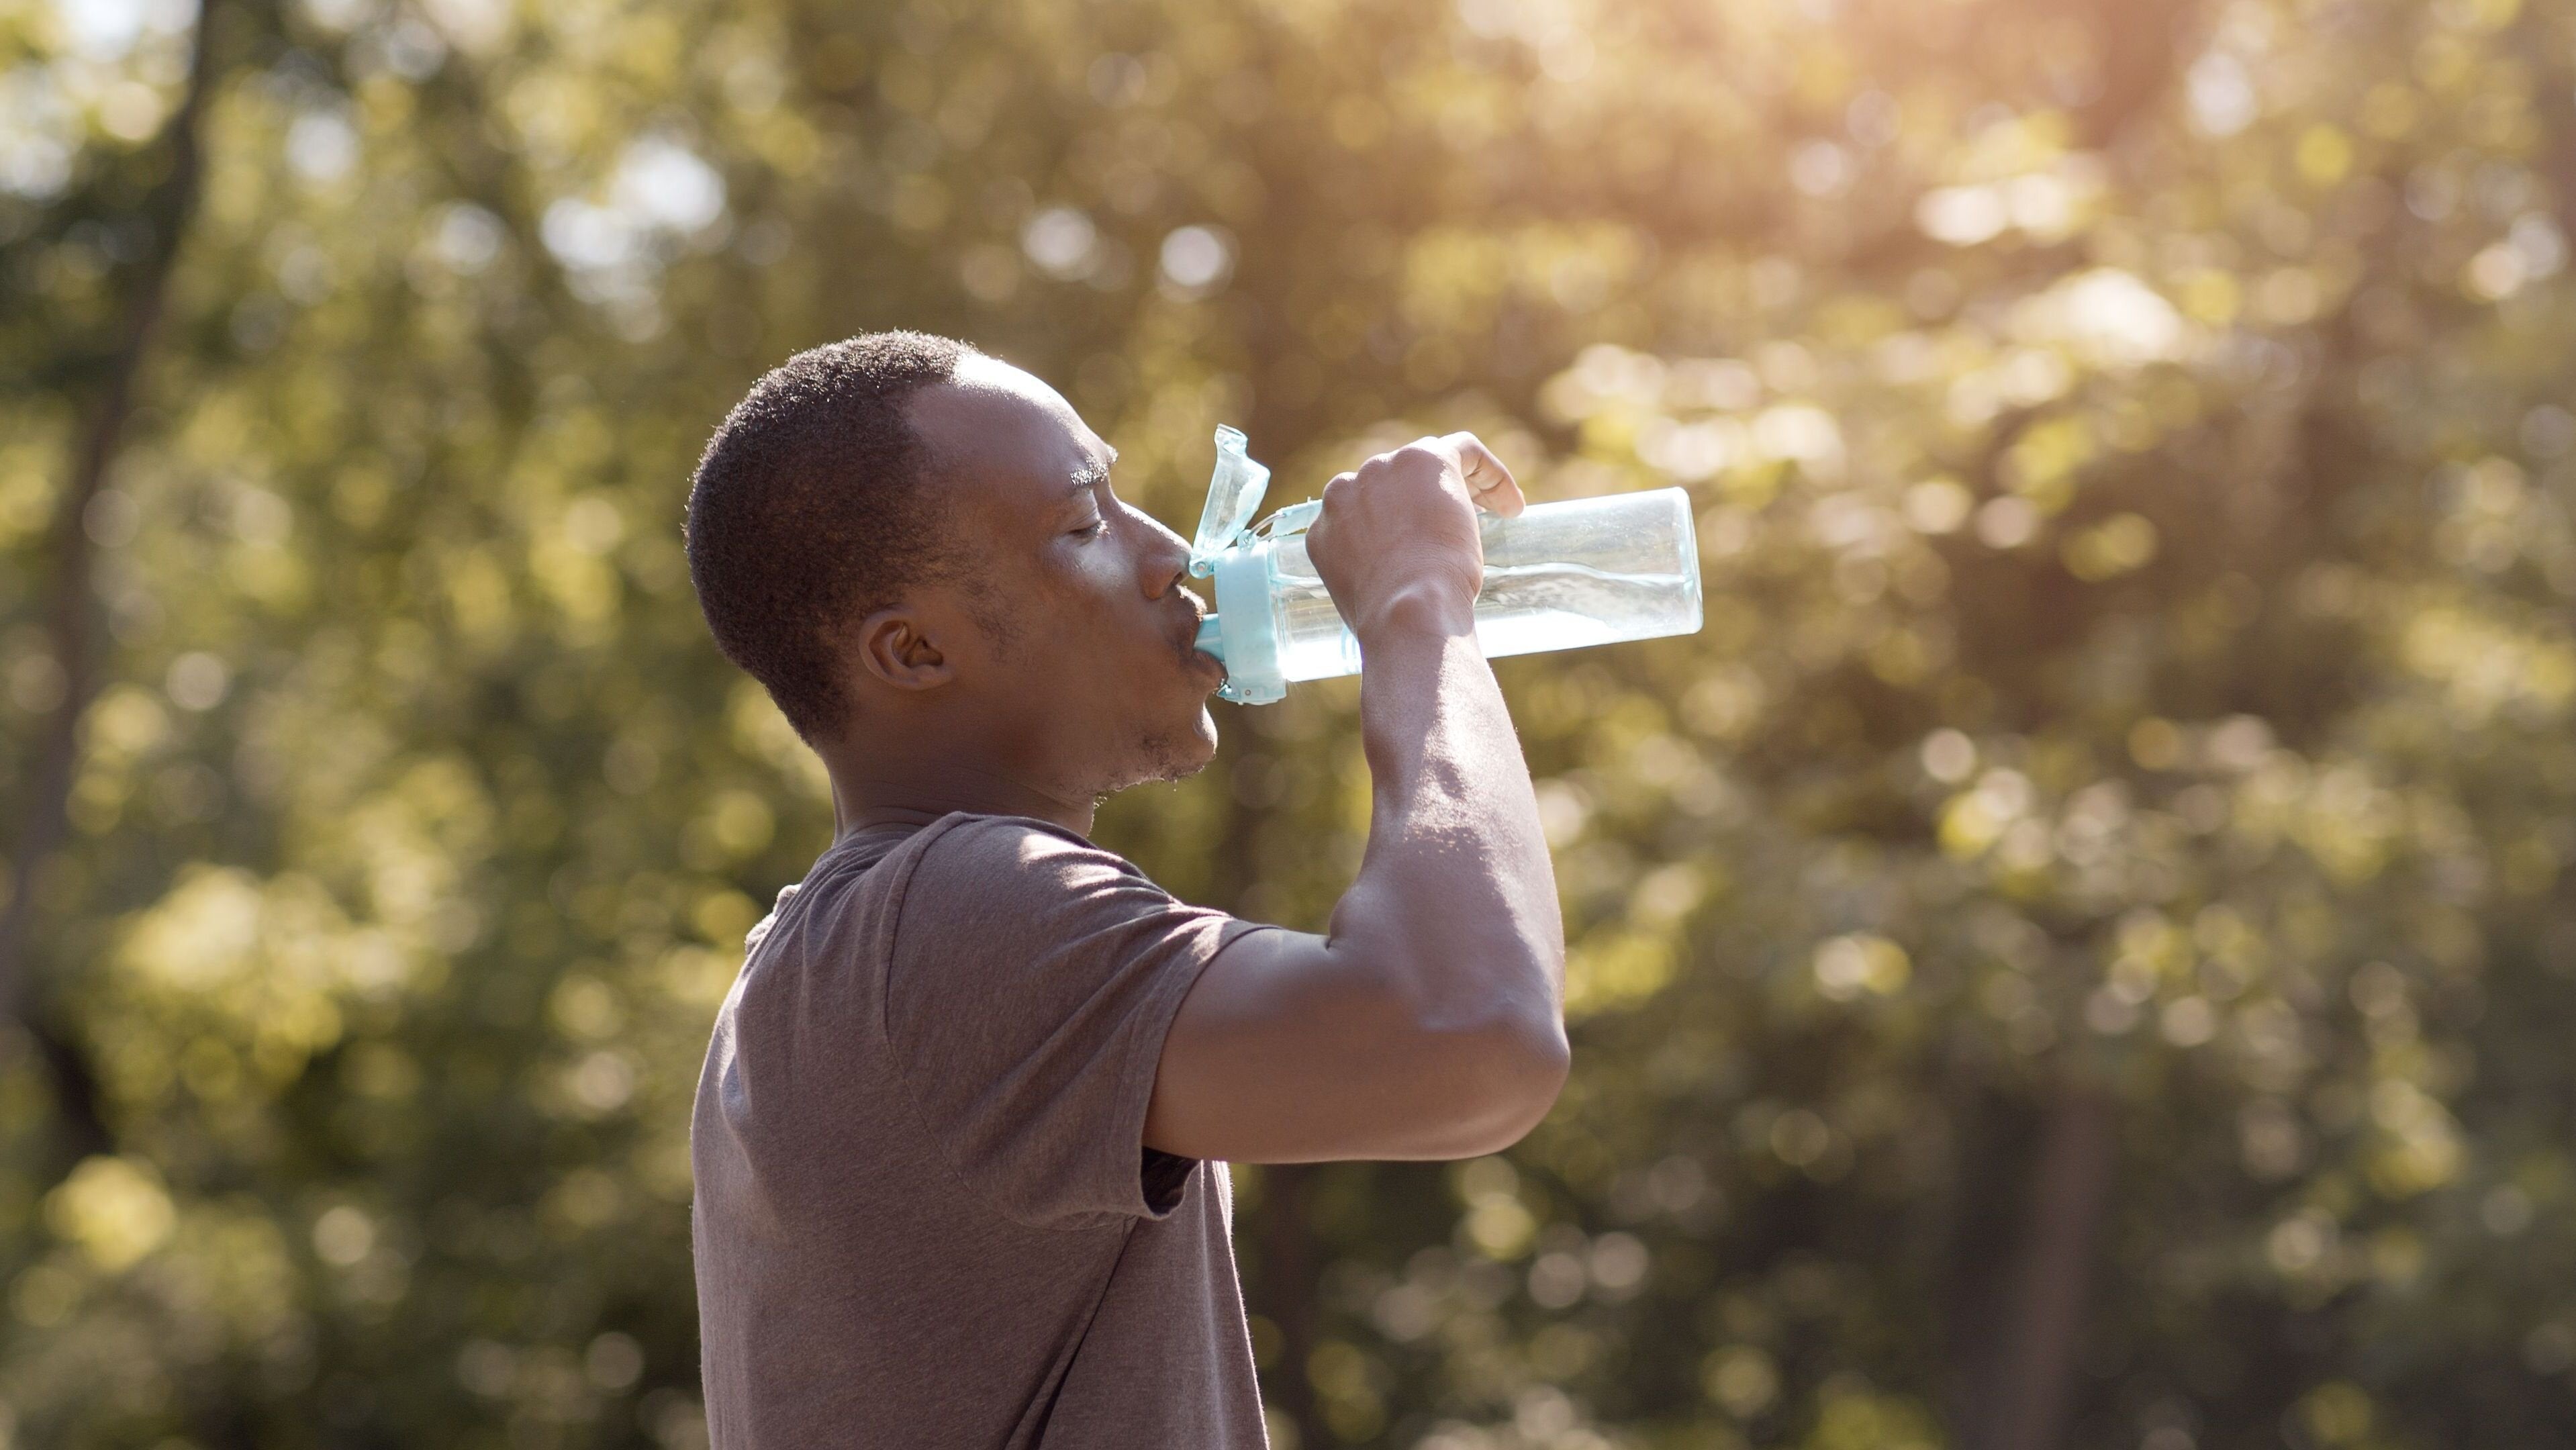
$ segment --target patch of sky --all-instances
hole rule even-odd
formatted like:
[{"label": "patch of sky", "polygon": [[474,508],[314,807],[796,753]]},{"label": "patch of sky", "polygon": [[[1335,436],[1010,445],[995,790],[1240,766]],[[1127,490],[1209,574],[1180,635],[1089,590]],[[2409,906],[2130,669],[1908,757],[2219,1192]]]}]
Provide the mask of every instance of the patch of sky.
[{"label": "patch of sky", "polygon": [[33,198],[50,197],[68,183],[79,132],[79,117],[43,65],[21,65],[0,74],[0,191]]},{"label": "patch of sky", "polygon": [[54,13],[69,49],[81,58],[104,64],[120,61],[148,35],[176,35],[184,33],[194,24],[198,11],[196,0],[53,0]]},{"label": "patch of sky", "polygon": [[704,238],[726,217],[727,191],[721,173],[687,146],[667,137],[649,136],[632,143],[621,156],[604,189],[604,201],[568,196],[551,203],[541,219],[540,235],[546,247],[574,273],[575,289],[596,300],[634,299],[649,294],[651,274],[659,259],[652,244],[658,237]]}]

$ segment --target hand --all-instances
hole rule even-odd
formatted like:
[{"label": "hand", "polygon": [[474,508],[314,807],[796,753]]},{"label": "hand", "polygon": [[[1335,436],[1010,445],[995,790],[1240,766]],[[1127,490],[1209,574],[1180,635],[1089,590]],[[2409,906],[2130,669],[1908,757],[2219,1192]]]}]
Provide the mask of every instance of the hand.
[{"label": "hand", "polygon": [[1368,460],[1357,471],[1336,476],[1324,489],[1319,514],[1307,533],[1307,552],[1346,623],[1363,642],[1384,628],[1408,625],[1456,633],[1472,627],[1472,607],[1482,583],[1483,559],[1475,510],[1480,507],[1507,517],[1521,513],[1526,503],[1514,478],[1489,449],[1470,432],[1425,438]]}]

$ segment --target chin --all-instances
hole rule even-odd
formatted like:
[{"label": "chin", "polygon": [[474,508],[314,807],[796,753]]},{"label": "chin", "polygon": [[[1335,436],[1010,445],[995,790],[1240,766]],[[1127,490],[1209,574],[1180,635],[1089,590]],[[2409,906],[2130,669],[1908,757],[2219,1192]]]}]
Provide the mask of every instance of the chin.
[{"label": "chin", "polygon": [[1184,726],[1148,735],[1139,748],[1145,770],[1140,781],[1176,781],[1195,775],[1214,759],[1218,737],[1213,717],[1203,702],[1196,707],[1196,718]]}]

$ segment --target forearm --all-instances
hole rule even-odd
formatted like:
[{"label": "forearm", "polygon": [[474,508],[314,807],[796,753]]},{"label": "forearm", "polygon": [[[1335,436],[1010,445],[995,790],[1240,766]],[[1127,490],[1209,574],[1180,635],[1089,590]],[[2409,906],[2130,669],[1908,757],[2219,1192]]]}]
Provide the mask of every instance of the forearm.
[{"label": "forearm", "polygon": [[1471,633],[1472,618],[1461,608],[1447,617],[1415,617],[1362,634],[1362,739],[1373,778],[1372,830],[1359,876],[1334,915],[1333,938],[1399,977],[1403,991],[1434,1025],[1472,1030],[1497,1027],[1561,1038],[1563,934],[1550,862],[1525,761],[1498,686]]},{"label": "forearm", "polygon": [[1528,1133],[1554,1105],[1570,1066],[1562,1013],[1564,948],[1554,880],[1525,763],[1496,683],[1475,642],[1472,606],[1483,567],[1475,508],[1514,516],[1525,504],[1507,469],[1472,435],[1456,434],[1383,453],[1327,484],[1308,538],[1309,556],[1360,646],[1363,740],[1373,779],[1372,829],[1361,868],[1322,938],[1289,932],[1246,932],[1206,967],[1182,1004],[1164,1049],[1146,1141],[1167,1151],[1281,1163],[1342,1158],[1450,1158],[1498,1152]]}]

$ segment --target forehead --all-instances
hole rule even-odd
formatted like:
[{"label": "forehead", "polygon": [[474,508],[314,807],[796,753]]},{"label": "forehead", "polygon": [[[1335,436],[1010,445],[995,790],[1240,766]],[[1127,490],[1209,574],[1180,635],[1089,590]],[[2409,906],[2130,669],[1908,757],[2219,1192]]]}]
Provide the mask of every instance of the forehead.
[{"label": "forehead", "polygon": [[969,355],[950,381],[920,389],[909,400],[906,415],[930,454],[930,467],[956,503],[1019,515],[1051,508],[1065,501],[1068,481],[1105,465],[1110,451],[1054,389],[1023,370],[990,358]]}]

